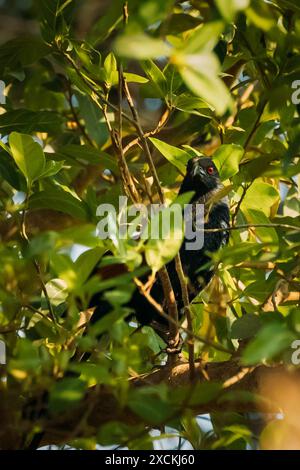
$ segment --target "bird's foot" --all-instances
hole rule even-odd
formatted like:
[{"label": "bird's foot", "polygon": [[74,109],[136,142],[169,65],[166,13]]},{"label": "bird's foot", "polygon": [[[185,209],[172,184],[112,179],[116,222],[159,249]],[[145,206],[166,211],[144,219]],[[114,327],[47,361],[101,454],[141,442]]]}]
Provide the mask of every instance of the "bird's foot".
[{"label": "bird's foot", "polygon": [[180,347],[167,347],[165,350],[165,352],[169,355],[173,355],[171,354],[177,355],[181,353],[182,349],[182,345],[178,346]]},{"label": "bird's foot", "polygon": [[177,355],[181,353],[183,345],[183,341],[181,337],[179,336],[174,343],[174,340],[169,341],[166,351],[168,355],[173,355],[171,354]]}]

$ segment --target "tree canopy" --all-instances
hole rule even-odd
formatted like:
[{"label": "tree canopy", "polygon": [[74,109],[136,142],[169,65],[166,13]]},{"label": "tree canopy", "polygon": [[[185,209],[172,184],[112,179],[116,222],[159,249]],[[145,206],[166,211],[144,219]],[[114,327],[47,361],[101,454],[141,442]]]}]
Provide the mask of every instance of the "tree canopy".
[{"label": "tree canopy", "polygon": [[[68,445],[82,449],[93,449],[97,446],[119,446],[131,449],[152,449],[156,442],[167,437],[171,449],[186,441],[195,449],[244,449],[257,438],[262,448],[300,448],[298,355],[300,326],[299,294],[300,270],[299,162],[300,144],[300,7],[297,0],[127,0],[102,1],[40,0],[21,8],[3,5],[0,16],[21,20],[18,29],[1,31],[0,60],[0,195],[0,352],[0,449],[26,449],[40,435],[38,445]],[[119,212],[119,196],[127,196],[130,206],[139,203],[164,203],[166,211],[176,199],[188,159],[198,155],[212,156],[230,201],[231,221],[229,244],[213,255],[212,264],[216,273],[212,281],[186,309],[188,319],[174,326],[182,334],[182,353],[171,357],[163,341],[151,327],[137,328],[137,323],[124,320],[130,313],[126,305],[137,285],[151,303],[151,295],[138,278],[145,270],[144,258],[151,274],[164,270],[164,265],[179,254],[178,240],[146,238],[138,241],[118,236],[118,227],[108,218],[109,240],[97,237],[98,205],[111,203]],[[256,437],[244,413],[248,411],[274,412],[284,411],[284,419],[268,421]],[[108,315],[91,325],[90,299],[100,290],[113,307]],[[93,273],[98,264],[125,264],[128,271],[106,280]],[[210,413],[211,427],[208,431],[198,415]]]}]

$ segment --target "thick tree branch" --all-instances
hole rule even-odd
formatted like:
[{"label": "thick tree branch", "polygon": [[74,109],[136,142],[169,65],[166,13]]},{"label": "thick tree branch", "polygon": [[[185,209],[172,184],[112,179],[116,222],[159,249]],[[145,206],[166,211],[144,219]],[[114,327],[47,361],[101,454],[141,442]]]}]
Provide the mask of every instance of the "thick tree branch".
[{"label": "thick tree branch", "polygon": [[[199,402],[195,405],[186,404],[186,408],[192,410],[194,414],[201,414],[215,412],[225,412],[230,411],[241,412],[260,411],[267,406],[269,412],[279,412],[277,404],[268,401],[268,397],[260,395],[265,380],[271,377],[279,380],[283,377],[288,377],[296,380],[300,380],[300,369],[289,371],[284,367],[280,365],[272,367],[260,366],[252,369],[241,367],[237,359],[225,362],[206,364],[205,369],[211,381],[221,383],[223,387],[218,396],[203,403]],[[147,427],[147,423],[136,415],[128,408],[122,408],[111,390],[107,388],[98,386],[90,390],[85,398],[77,408],[51,419],[43,423],[45,432],[41,445],[60,444],[67,442],[69,436],[76,437],[86,437],[96,432],[100,426],[108,422],[116,421],[134,425],[143,422]],[[133,378],[130,382],[133,388],[156,385],[163,382],[174,388],[190,385],[190,372],[188,363],[183,363],[171,368],[167,367],[137,378]],[[91,402],[93,403],[93,410],[88,414],[86,426],[82,427],[78,435],[74,436],[74,430],[85,414]],[[200,383],[206,381],[201,372],[204,364],[196,363],[195,368],[196,381]],[[6,438],[0,434],[0,448],[2,448]],[[151,422],[148,427],[153,427]]]}]

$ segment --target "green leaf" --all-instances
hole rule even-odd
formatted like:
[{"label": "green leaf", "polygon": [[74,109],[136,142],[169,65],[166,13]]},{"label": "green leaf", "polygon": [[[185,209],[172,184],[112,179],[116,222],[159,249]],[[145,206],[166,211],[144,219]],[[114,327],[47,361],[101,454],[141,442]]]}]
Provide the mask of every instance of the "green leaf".
[{"label": "green leaf", "polygon": [[210,118],[213,114],[213,108],[200,98],[187,93],[184,93],[178,96],[177,96],[173,104],[176,108],[183,111],[188,113],[193,114],[200,116],[204,116]]},{"label": "green leaf", "polygon": [[35,0],[34,2],[36,10],[38,14],[41,21],[40,24],[43,37],[48,43],[52,42],[56,35],[66,32],[66,27],[65,16],[69,22],[71,19],[71,15],[75,2],[72,0]]},{"label": "green leaf", "polygon": [[[267,243],[274,243],[278,242],[278,236],[275,228],[271,227],[270,228],[266,227],[255,227],[255,232],[258,237],[262,242]],[[260,210],[251,209],[247,209],[244,213],[248,223],[259,224],[270,224],[271,222],[264,212]]]},{"label": "green leaf", "polygon": [[235,339],[243,339],[250,338],[255,335],[261,326],[261,321],[259,316],[252,314],[246,314],[234,321],[231,327],[230,338]]},{"label": "green leaf", "polygon": [[29,372],[34,373],[34,371],[37,371],[41,364],[41,360],[39,356],[39,352],[37,346],[29,340],[25,338],[20,338],[16,346],[15,357],[9,361],[8,365],[8,369],[11,374],[17,376],[18,370],[20,373]]},{"label": "green leaf", "polygon": [[146,335],[147,339],[147,343],[149,347],[155,353],[153,354],[158,354],[162,349],[164,347],[164,343],[161,337],[154,331],[152,327],[148,326],[143,326],[141,331],[143,335]]},{"label": "green leaf", "polygon": [[75,267],[77,275],[78,280],[81,285],[86,281],[94,268],[98,263],[105,251],[105,248],[96,247],[95,249],[89,250],[85,252],[79,256],[75,263]]},{"label": "green leaf", "polygon": [[260,157],[255,158],[247,162],[241,166],[237,179],[238,184],[248,182],[252,182],[253,180],[270,172],[270,175],[278,169],[281,174],[281,168],[273,165],[272,163],[274,159],[274,154],[269,155],[267,154]]},{"label": "green leaf", "polygon": [[148,79],[142,76],[132,73],[130,73],[124,72],[124,76],[127,82],[132,83],[142,83],[140,84],[146,83],[149,81]]},{"label": "green leaf", "polygon": [[81,374],[81,379],[87,382],[90,381],[98,383],[107,384],[111,382],[112,378],[110,374],[108,369],[103,366],[103,365],[87,362],[85,363],[69,364],[68,370]]},{"label": "green leaf", "polygon": [[161,402],[157,397],[148,396],[147,398],[143,397],[138,398],[136,397],[129,401],[128,405],[131,410],[149,423],[154,424],[158,424],[164,422],[167,418],[171,416],[172,408],[165,403]]},{"label": "green leaf", "polygon": [[211,22],[194,29],[191,33],[183,43],[182,51],[183,51],[185,55],[197,54],[203,52],[212,51],[218,42],[220,36],[223,31],[225,26],[223,21],[218,20],[218,21]]},{"label": "green leaf", "polygon": [[167,88],[168,88],[166,79],[163,73],[159,68],[153,61],[149,60],[141,63],[141,65],[144,71],[151,81],[152,84],[160,97],[165,98],[167,92]]},{"label": "green leaf", "polygon": [[42,149],[40,145],[36,142],[35,142],[31,136],[17,133],[18,132],[12,132],[9,137],[9,142],[12,155],[17,165],[25,177],[29,186],[31,186],[32,182],[39,178],[43,172],[45,168],[45,157]]},{"label": "green leaf", "polygon": [[50,254],[53,250],[55,245],[58,238],[58,234],[56,232],[51,231],[47,232],[43,232],[33,237],[29,240],[28,244],[24,250],[24,257],[33,258],[38,255],[45,253]]},{"label": "green leaf", "polygon": [[0,153],[0,173],[1,177],[7,181],[12,187],[20,191],[26,191],[26,182],[23,174],[18,171],[15,164],[10,155],[7,154],[2,151]]},{"label": "green leaf", "polygon": [[0,73],[3,73],[4,69],[8,68],[12,70],[18,70],[24,67],[37,62],[41,58],[48,54],[51,50],[41,39],[36,36],[24,35],[19,35],[19,36],[5,43],[0,46]]},{"label": "green leaf", "polygon": [[137,34],[120,36],[116,41],[114,47],[116,54],[120,56],[138,60],[155,58],[163,56],[169,56],[171,48],[167,44],[167,43],[160,39],[154,38],[142,33]]},{"label": "green leaf", "polygon": [[108,86],[112,86],[113,82],[113,74],[114,72],[118,78],[117,67],[117,62],[115,57],[113,53],[112,52],[107,55],[107,56],[104,61],[103,68],[104,66],[105,76],[105,81]]},{"label": "green leaf", "polygon": [[239,164],[243,156],[244,152],[243,148],[241,146],[233,144],[224,144],[219,147],[214,154],[213,157],[214,162],[219,172],[222,181],[227,179],[231,177],[239,171]]},{"label": "green leaf", "polygon": [[71,246],[75,243],[83,245],[87,247],[93,247],[98,246],[99,240],[95,233],[95,228],[94,224],[86,224],[82,223],[81,225],[74,227],[75,226],[60,231],[59,234],[58,246],[61,247]]},{"label": "green leaf", "polygon": [[[124,72],[123,74],[125,78],[128,83],[138,83],[143,84],[148,82],[149,80],[146,78],[137,74]],[[110,86],[114,86],[118,84],[119,77],[118,76],[118,71],[115,71],[111,73],[110,80]]]},{"label": "green leaf", "polygon": [[130,300],[132,295],[132,291],[135,290],[133,286],[128,286],[121,288],[117,288],[113,290],[107,291],[104,294],[104,299],[108,300],[108,301],[115,309],[120,308],[120,306],[127,304]]},{"label": "green leaf", "polygon": [[109,3],[104,13],[95,23],[87,34],[87,41],[94,45],[98,44],[102,44],[106,38],[118,25],[122,23],[123,13],[122,15],[122,10],[124,2],[123,0],[114,0],[114,3]]},{"label": "green leaf", "polygon": [[9,111],[1,115],[0,116],[0,133],[5,135],[13,131],[27,133],[37,132],[56,133],[61,132],[62,128],[63,118],[58,113],[51,111],[32,111],[24,109],[19,109],[17,110]]},{"label": "green leaf", "polygon": [[114,311],[111,313],[106,314],[99,320],[90,327],[89,332],[90,336],[98,337],[102,334],[107,331],[111,331],[112,326],[118,321],[128,315],[128,310],[118,308],[118,311]]},{"label": "green leaf", "polygon": [[174,411],[174,407],[167,402],[167,401],[163,399],[166,390],[160,385],[161,389],[157,388],[156,390],[151,387],[144,387],[138,390],[133,390],[130,395],[128,402],[128,405],[131,410],[149,423],[154,424],[158,424],[166,420],[173,415]]},{"label": "green leaf", "polygon": [[55,175],[63,168],[64,162],[58,162],[51,160],[49,161],[47,161],[45,167],[44,171],[41,173],[40,178],[43,178],[53,176]]},{"label": "green leaf", "polygon": [[242,359],[243,364],[248,365],[256,364],[262,361],[271,359],[291,346],[292,342],[295,338],[292,332],[282,323],[273,323],[268,325],[267,325],[261,329],[253,341],[248,345],[244,351]]},{"label": "green leaf", "polygon": [[52,413],[57,413],[62,412],[71,408],[77,405],[79,401],[83,398],[86,388],[86,384],[81,380],[77,378],[64,378],[56,382],[50,392],[49,403],[49,407]]},{"label": "green leaf", "polygon": [[250,6],[246,12],[248,19],[259,29],[267,32],[271,30],[271,28],[276,26],[277,20],[277,15],[274,14],[274,9],[270,8],[268,4],[259,0],[252,0]]},{"label": "green leaf", "polygon": [[61,254],[54,252],[51,256],[51,266],[53,270],[60,279],[66,286],[68,290],[74,290],[77,285],[77,274],[75,270],[75,266],[73,262],[69,256]]},{"label": "green leaf", "polygon": [[186,166],[188,161],[191,157],[189,153],[160,140],[155,138],[150,138],[150,140],[154,145],[168,161],[174,165],[184,175],[186,171]]},{"label": "green leaf", "polygon": [[279,201],[279,195],[278,191],[275,187],[270,184],[266,183],[260,179],[256,179],[247,191],[245,196],[242,202],[241,207],[242,212],[246,213],[248,209],[255,209],[261,211],[268,217],[270,214],[270,208]]},{"label": "green leaf", "polygon": [[107,140],[109,135],[106,124],[103,117],[103,113],[89,97],[89,93],[81,93],[79,92],[75,94],[79,104],[78,111],[80,117],[84,119],[86,130],[89,136],[101,147]]},{"label": "green leaf", "polygon": [[70,80],[74,86],[78,89],[80,93],[84,95],[90,100],[91,95],[91,91],[89,87],[81,76],[79,76],[75,70],[71,67],[65,67],[65,70]]},{"label": "green leaf", "polygon": [[171,15],[171,16],[168,20],[168,34],[174,35],[185,31],[194,29],[202,23],[201,17],[197,18],[195,17],[186,13],[176,13]]},{"label": "green leaf", "polygon": [[160,268],[173,259],[178,252],[182,243],[184,234],[182,215],[182,209],[180,204],[174,204],[169,207],[162,209],[151,218],[151,223],[149,229],[151,232],[150,238],[145,247],[145,255],[147,263],[152,269],[153,272],[157,272]]},{"label": "green leaf", "polygon": [[236,243],[232,246],[228,245],[222,248],[218,255],[222,261],[226,266],[236,265],[242,262],[247,258],[251,258],[255,257],[262,248],[260,244],[247,242]]},{"label": "green leaf", "polygon": [[114,421],[109,421],[100,427],[97,436],[97,442],[103,446],[114,445],[117,443],[124,443],[125,444],[129,442],[138,435],[143,434],[143,425],[136,424],[131,426],[122,422]]},{"label": "green leaf", "polygon": [[70,162],[70,164],[74,164],[74,161],[77,161],[83,164],[89,164],[98,165],[104,169],[108,169],[112,171],[116,174],[118,174],[119,170],[117,165],[113,157],[107,153],[103,151],[99,150],[87,145],[69,144],[59,148],[55,155],[60,159]]},{"label": "green leaf", "polygon": [[47,293],[52,305],[57,306],[65,302],[69,295],[67,282],[62,279],[56,278],[58,279],[53,279],[46,284]]},{"label": "green leaf", "polygon": [[223,81],[218,76],[220,65],[215,55],[210,52],[204,52],[200,54],[182,55],[175,56],[174,60],[184,81],[188,87],[195,95],[200,97],[215,109],[215,111],[218,115],[222,115],[232,104],[231,96]]},{"label": "green leaf", "polygon": [[295,12],[296,12],[300,13],[300,7],[298,3],[298,0],[278,0],[278,4],[287,9],[289,9]]},{"label": "green leaf", "polygon": [[2,149],[10,155],[12,155],[10,148],[0,139],[0,145],[1,149]]},{"label": "green leaf", "polygon": [[221,390],[221,386],[219,383],[213,382],[203,382],[205,383],[197,384],[195,387],[192,394],[189,397],[188,388],[186,389],[187,395],[189,398],[189,404],[194,406],[196,405],[208,403],[211,401],[216,399]]},{"label": "green leaf", "polygon": [[135,8],[137,11],[136,15],[133,19],[132,23],[128,22],[128,29],[137,30],[137,28],[145,30],[151,29],[155,23],[158,24],[164,21],[169,15],[173,8],[174,0],[166,0],[162,1],[156,0],[145,0],[141,2],[140,0],[129,0],[129,8]]},{"label": "green leaf", "polygon": [[88,211],[87,207],[84,202],[77,198],[71,195],[72,194],[57,187],[36,193],[31,196],[29,200],[29,209],[50,209],[68,214],[77,219],[86,221],[88,218]]},{"label": "green leaf", "polygon": [[198,423],[196,418],[190,410],[185,413],[185,414],[181,420],[182,428],[183,426],[183,431],[182,433],[183,437],[187,439],[194,449],[199,449],[200,447],[203,435],[203,432],[201,428]]},{"label": "green leaf", "polygon": [[70,443],[71,448],[74,448],[80,450],[88,451],[92,451],[97,450],[97,441],[95,437],[92,437],[88,438],[78,438],[74,440]]},{"label": "green leaf", "polygon": [[238,12],[248,7],[250,0],[216,0],[216,3],[217,7],[224,18],[225,19],[229,22],[233,21],[237,13]]}]

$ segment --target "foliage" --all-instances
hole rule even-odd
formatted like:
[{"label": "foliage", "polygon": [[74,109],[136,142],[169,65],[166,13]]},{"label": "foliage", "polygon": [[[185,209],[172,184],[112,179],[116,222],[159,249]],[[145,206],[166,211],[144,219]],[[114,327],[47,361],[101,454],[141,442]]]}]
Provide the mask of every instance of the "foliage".
[{"label": "foliage", "polygon": [[[24,446],[57,415],[77,407],[89,388],[105,386],[114,396],[119,408],[131,410],[138,422],[134,427],[116,415],[85,433],[91,407],[73,435],[67,429],[61,442],[88,449],[97,444],[126,446],[133,449],[151,449],[155,440],[149,433],[151,427],[171,426],[173,434],[188,440],[194,448],[244,448],[252,436],[241,416],[234,413],[222,421],[218,414],[212,415],[213,431],[206,433],[198,426],[193,408],[219,398],[221,383],[199,383],[191,393],[189,387],[169,388],[166,383],[133,388],[129,379],[147,373],[167,359],[163,341],[149,326],[136,331],[136,324],[123,321],[130,312],[126,305],[135,287],[133,278],[143,272],[143,257],[154,272],[178,253],[180,242],[150,239],[137,242],[117,238],[117,228],[110,222],[111,240],[100,240],[96,233],[98,204],[110,203],[118,210],[118,196],[127,194],[118,142],[122,144],[127,166],[142,201],[160,201],[138,128],[124,95],[122,127],[119,122],[122,69],[140,119],[167,205],[175,201],[187,160],[194,155],[212,155],[230,198],[232,226],[229,245],[213,256],[216,277],[192,305],[194,333],[204,341],[195,340],[195,358],[210,362],[229,361],[241,342],[247,343],[241,359],[244,365],[291,363],[291,344],[300,332],[299,297],[291,295],[299,291],[299,258],[300,254],[299,175],[300,129],[299,104],[293,100],[293,82],[299,78],[300,12],[297,0],[246,0],[184,1],[128,0],[124,18],[123,1],[99,2],[98,18],[83,34],[78,32],[86,1],[42,0],[26,13],[40,24],[40,35],[17,36],[0,46],[0,77],[6,84],[6,103],[1,105],[0,126],[1,255],[0,276],[0,338],[6,344],[7,364],[0,369],[17,436],[27,436]],[[101,289],[113,307],[110,313],[91,327],[79,327],[79,321],[93,294]],[[95,265],[115,262],[127,264],[128,272],[109,280],[93,275]],[[47,390],[47,413],[35,408],[33,416],[25,413],[32,400],[44,401]],[[183,345],[183,358],[188,359],[188,347]],[[22,402],[13,402],[17,393]],[[102,258],[108,250],[113,255]]]}]

